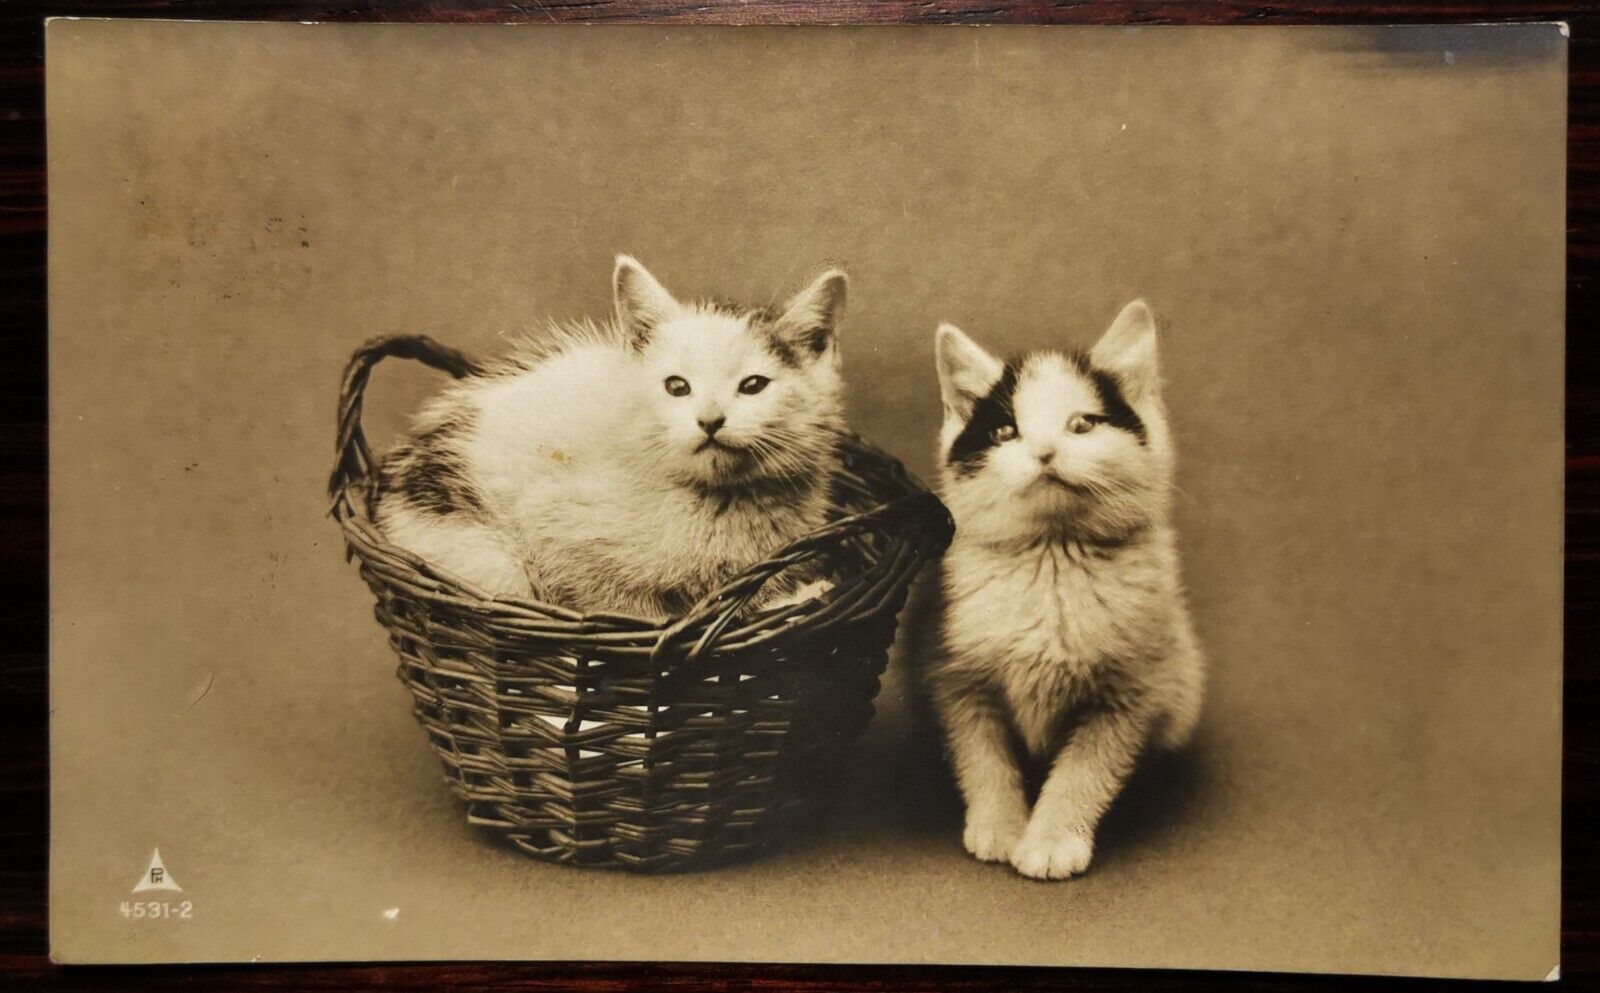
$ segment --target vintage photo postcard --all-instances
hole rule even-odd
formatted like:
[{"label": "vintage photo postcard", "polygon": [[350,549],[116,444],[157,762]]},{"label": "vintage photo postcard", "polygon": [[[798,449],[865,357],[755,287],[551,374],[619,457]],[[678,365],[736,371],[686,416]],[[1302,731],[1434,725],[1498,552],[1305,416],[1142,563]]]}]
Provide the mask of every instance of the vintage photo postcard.
[{"label": "vintage photo postcard", "polygon": [[1091,965],[1543,979],[1559,974],[1566,29],[1562,26],[1222,29],[333,25],[52,20],[46,31],[50,186],[51,952],[60,963],[504,959]]}]

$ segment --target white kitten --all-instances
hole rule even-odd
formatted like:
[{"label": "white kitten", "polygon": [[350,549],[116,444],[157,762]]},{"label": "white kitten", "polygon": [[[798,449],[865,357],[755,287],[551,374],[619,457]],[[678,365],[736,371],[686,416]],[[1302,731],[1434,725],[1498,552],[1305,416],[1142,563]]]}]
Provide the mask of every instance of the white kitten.
[{"label": "white kitten", "polygon": [[[1088,354],[1045,351],[1003,364],[950,324],[939,327],[935,349],[945,415],[940,441],[943,493],[958,529],[943,563],[942,650],[923,672],[966,805],[965,846],[980,861],[1008,861],[1026,877],[1061,878],[1084,872],[1091,860],[1095,828],[1148,740],[1169,749],[1186,743],[1199,716],[1204,667],[1185,603],[1168,507],[1174,456],[1160,390],[1155,324],[1145,303],[1130,303]],[[1033,769],[1045,776],[1030,810],[1026,784]]]},{"label": "white kitten", "polygon": [[[619,611],[653,619],[680,612],[729,578],[824,524],[843,420],[836,329],[847,291],[845,274],[830,269],[781,309],[748,309],[722,303],[679,303],[634,259],[621,255],[614,270],[615,321],[557,329],[544,345],[531,345],[484,373],[458,381],[420,414],[410,440],[384,461],[377,520],[391,540],[493,594],[529,595],[584,611]],[[793,591],[791,581],[772,583],[764,595]]]}]

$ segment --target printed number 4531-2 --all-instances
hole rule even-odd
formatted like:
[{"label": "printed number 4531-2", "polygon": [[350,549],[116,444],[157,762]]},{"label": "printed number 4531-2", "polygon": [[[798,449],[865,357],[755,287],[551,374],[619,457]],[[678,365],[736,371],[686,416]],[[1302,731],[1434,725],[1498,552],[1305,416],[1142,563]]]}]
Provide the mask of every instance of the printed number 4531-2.
[{"label": "printed number 4531-2", "polygon": [[121,916],[132,919],[190,919],[193,914],[193,901],[185,900],[180,902],[156,901],[122,901],[119,908]]}]

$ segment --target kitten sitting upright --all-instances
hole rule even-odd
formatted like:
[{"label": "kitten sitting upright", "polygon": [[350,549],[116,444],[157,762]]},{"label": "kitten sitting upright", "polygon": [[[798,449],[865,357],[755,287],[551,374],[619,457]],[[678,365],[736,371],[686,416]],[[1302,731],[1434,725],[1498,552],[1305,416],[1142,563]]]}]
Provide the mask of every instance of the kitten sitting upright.
[{"label": "kitten sitting upright", "polygon": [[[1190,738],[1199,714],[1204,666],[1185,602],[1169,511],[1173,453],[1160,388],[1155,324],[1145,303],[1130,303],[1089,353],[1041,351],[1004,364],[948,323],[938,328],[936,350],[944,413],[940,447],[943,496],[958,527],[942,567],[941,653],[923,672],[966,806],[964,844],[981,861],[1008,861],[1024,876],[1049,880],[1083,873],[1091,861],[1095,828],[1148,740],[1163,748],[1178,748]],[[1045,775],[1031,811],[1026,783],[1033,769]]]},{"label": "kitten sitting upright", "polygon": [[[747,308],[719,302],[679,302],[634,259],[620,255],[613,274],[614,321],[561,327],[479,374],[456,381],[420,414],[408,441],[394,450],[381,467],[377,521],[390,540],[494,595],[536,596],[583,612],[614,611],[654,620],[681,612],[734,575],[825,524],[843,420],[837,327],[846,295],[846,275],[829,269],[780,308]],[[773,606],[775,597],[805,598],[822,580],[798,590],[797,568],[768,581],[757,606]]]}]

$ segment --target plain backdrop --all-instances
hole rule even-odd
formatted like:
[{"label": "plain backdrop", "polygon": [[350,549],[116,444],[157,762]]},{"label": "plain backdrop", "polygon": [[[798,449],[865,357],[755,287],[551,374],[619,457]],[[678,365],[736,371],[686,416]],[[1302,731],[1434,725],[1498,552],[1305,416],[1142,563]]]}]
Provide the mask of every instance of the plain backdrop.
[{"label": "plain backdrop", "polygon": [[[51,947],[62,961],[479,957],[1075,963],[1545,977],[1558,956],[1565,33],[1556,26],[1417,29],[602,28],[248,25],[55,21],[47,29],[51,333],[52,755]],[[1167,394],[1181,459],[1177,513],[1198,628],[1213,665],[1207,714],[1192,752],[1142,772],[1108,820],[1089,876],[1045,885],[967,859],[938,758],[907,717],[897,661],[822,830],[752,863],[693,875],[648,879],[537,864],[471,830],[443,784],[325,502],[339,373],[352,348],[375,334],[417,330],[479,353],[550,316],[603,315],[613,254],[635,253],[674,291],[768,301],[832,260],[853,276],[843,343],[853,424],[928,477],[938,416],[931,332],[948,319],[999,351],[1093,341],[1127,299],[1145,295],[1163,319]],[[156,846],[195,909],[190,920],[133,920],[119,913]],[[438,379],[420,370],[380,368],[369,397],[369,426],[381,444]]]}]

